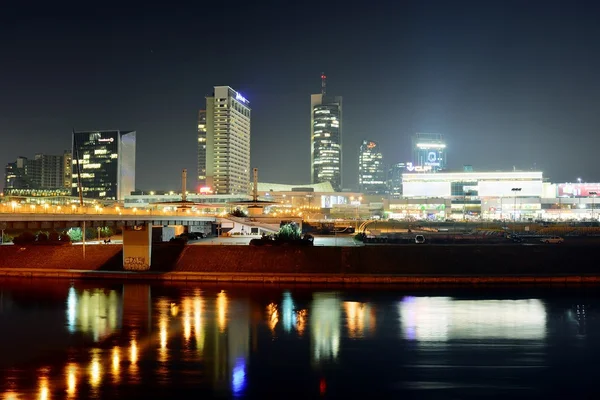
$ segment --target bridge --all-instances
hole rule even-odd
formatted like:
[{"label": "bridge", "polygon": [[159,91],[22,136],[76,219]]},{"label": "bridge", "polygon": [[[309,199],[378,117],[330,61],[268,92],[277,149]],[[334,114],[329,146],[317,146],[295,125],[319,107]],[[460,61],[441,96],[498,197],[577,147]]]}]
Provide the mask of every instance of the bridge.
[{"label": "bridge", "polygon": [[[117,227],[123,230],[123,265],[126,270],[146,270],[150,268],[153,230],[176,226],[187,227],[188,231],[208,233],[215,232],[219,235],[224,232],[273,233],[278,231],[281,219],[263,216],[240,218],[230,216],[226,214],[212,215],[200,210],[183,209],[171,211],[151,209],[140,210],[120,207],[79,207],[74,205],[70,207],[52,206],[31,206],[18,204],[2,203],[0,207],[0,229],[29,230],[48,230],[73,228],[78,227],[82,228]],[[287,218],[302,223],[300,218]]]}]

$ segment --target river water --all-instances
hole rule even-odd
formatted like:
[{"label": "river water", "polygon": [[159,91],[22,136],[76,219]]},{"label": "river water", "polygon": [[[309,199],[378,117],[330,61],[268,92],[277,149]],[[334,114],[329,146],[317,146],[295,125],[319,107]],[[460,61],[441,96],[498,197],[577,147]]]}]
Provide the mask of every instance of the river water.
[{"label": "river water", "polygon": [[161,285],[35,280],[0,280],[0,399],[72,399],[191,398],[347,398],[477,399],[482,398],[600,398],[598,357],[600,349],[600,297],[596,287],[578,288],[427,288],[407,287],[355,288],[277,287],[220,285]]}]

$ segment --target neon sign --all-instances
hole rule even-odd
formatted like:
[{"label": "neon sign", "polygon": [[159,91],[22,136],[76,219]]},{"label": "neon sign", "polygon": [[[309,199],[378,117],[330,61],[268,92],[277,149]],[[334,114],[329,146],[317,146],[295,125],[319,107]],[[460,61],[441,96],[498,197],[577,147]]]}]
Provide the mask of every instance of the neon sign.
[{"label": "neon sign", "polygon": [[240,101],[244,103],[248,103],[248,100],[243,96],[239,93],[236,92],[236,100]]},{"label": "neon sign", "polygon": [[410,172],[428,172],[432,171],[432,167],[431,165],[419,166],[414,166],[412,162],[407,162],[406,165],[406,169]]},{"label": "neon sign", "polygon": [[101,138],[97,140],[100,142],[107,142],[111,143],[114,142],[114,138]]}]

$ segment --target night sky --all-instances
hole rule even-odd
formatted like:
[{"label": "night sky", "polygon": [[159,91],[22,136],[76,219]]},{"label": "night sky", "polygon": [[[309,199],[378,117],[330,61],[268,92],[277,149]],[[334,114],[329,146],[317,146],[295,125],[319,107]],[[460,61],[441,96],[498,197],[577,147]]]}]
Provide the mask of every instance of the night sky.
[{"label": "night sky", "polygon": [[386,163],[410,161],[410,136],[415,132],[437,132],[447,136],[449,169],[460,169],[467,163],[477,171],[541,169],[551,181],[600,181],[596,152],[600,130],[600,94],[597,75],[600,70],[600,6],[595,1],[375,1],[258,1],[196,2],[192,5],[154,6],[154,2],[123,6],[98,1],[95,9],[84,1],[68,7],[55,2],[5,5],[0,13],[0,166],[12,161],[20,155],[33,157],[36,152],[60,154],[71,145],[70,130],[137,129],[137,188],[147,190],[178,189],[181,168],[187,168],[195,185],[197,140],[196,115],[215,85],[229,85],[246,96],[252,109],[252,166],[259,168],[259,181],[300,184],[309,182],[310,93],[319,93],[321,71],[328,75],[328,94],[344,96],[343,187],[356,185],[358,147],[363,138],[380,142]]}]

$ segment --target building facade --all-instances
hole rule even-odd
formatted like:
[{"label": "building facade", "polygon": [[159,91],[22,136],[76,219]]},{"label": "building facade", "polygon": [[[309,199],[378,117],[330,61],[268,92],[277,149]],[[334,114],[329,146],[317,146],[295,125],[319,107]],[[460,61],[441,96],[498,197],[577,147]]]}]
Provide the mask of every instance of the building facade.
[{"label": "building facade", "polygon": [[62,166],[63,172],[63,183],[62,187],[68,189],[71,193],[72,183],[72,162],[73,158],[70,150],[65,150],[63,154],[63,162]]},{"label": "building facade", "polygon": [[413,162],[412,168],[417,167],[432,172],[436,172],[445,170],[447,165],[446,154],[446,144],[443,135],[435,133],[416,133],[413,138]]},{"label": "building facade", "polygon": [[513,171],[511,172],[470,172],[448,173],[409,173],[403,174],[403,197],[423,199],[431,198],[452,199],[452,206],[450,210],[445,210],[446,216],[458,219],[473,218],[496,219],[508,219],[539,218],[541,211],[541,200],[546,192],[542,172],[527,172]]},{"label": "building facade", "polygon": [[212,97],[206,97],[206,184],[214,194],[248,194],[250,187],[250,148],[251,126],[251,111],[248,100],[229,86],[216,86]]},{"label": "building facade", "polygon": [[39,153],[32,159],[24,157],[18,157],[15,162],[7,164],[5,168],[5,189],[21,189],[44,190],[52,190],[60,188],[64,188],[65,182],[65,158],[68,154],[66,151],[64,155],[50,155]]},{"label": "building facade", "polygon": [[330,182],[336,191],[340,191],[342,187],[342,97],[327,97],[323,89],[323,93],[311,95],[311,183]]},{"label": "building facade", "polygon": [[15,161],[6,165],[5,170],[5,177],[4,186],[5,190],[8,189],[28,189],[32,187],[31,181],[30,181],[28,173],[28,159],[25,157],[18,157]]},{"label": "building facade", "polygon": [[363,140],[359,150],[359,172],[358,176],[359,186],[359,190],[365,194],[383,194],[387,191],[384,166],[382,153],[380,152],[378,143],[370,140]]},{"label": "building facade", "polygon": [[198,152],[197,156],[198,168],[197,175],[198,185],[200,188],[206,186],[206,163],[207,159],[206,148],[206,135],[207,131],[206,126],[206,110],[199,110],[198,117],[198,126],[197,130],[198,138]]},{"label": "building facade", "polygon": [[390,198],[394,199],[398,199],[402,197],[403,193],[402,186],[402,174],[407,172],[406,166],[407,167],[406,163],[397,163],[391,165],[388,170],[387,181],[387,188]]},{"label": "building facade", "polygon": [[103,131],[89,131],[73,132],[72,139],[72,196],[79,196],[79,182],[84,198],[121,201],[130,193],[135,190],[135,167],[136,145],[136,131],[105,130]]}]

